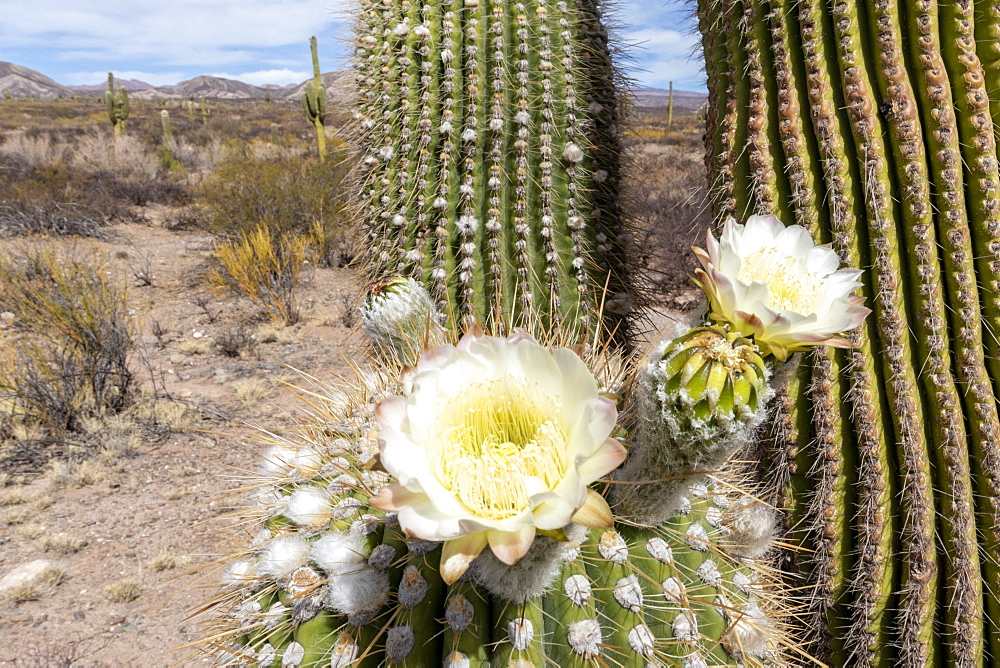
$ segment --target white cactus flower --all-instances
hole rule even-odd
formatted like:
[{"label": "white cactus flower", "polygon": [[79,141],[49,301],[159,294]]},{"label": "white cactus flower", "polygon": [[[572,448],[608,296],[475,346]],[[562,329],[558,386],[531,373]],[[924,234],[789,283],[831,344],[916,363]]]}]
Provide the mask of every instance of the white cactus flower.
[{"label": "white cactus flower", "polygon": [[828,246],[817,246],[804,228],[797,225],[785,227],[776,217],[753,215],[744,226],[729,218],[718,241],[708,232],[706,250],[694,248],[702,267],[696,271],[700,285],[709,298],[712,318],[727,322],[744,335],[752,336],[762,351],[784,361],[791,353],[820,345],[848,348],[852,345],[841,333],[858,328],[871,310],[861,305],[865,298],[853,294],[862,284],[857,280],[863,272],[857,269],[840,269],[839,255]]},{"label": "white cactus flower", "polygon": [[587,486],[616,468],[625,459],[626,449],[610,435],[618,419],[615,403],[600,394],[595,378],[577,354],[566,347],[551,352],[521,331],[504,340],[474,331],[466,334],[456,346],[442,345],[425,351],[418,362],[408,394],[385,398],[375,409],[380,431],[381,464],[397,479],[371,499],[371,506],[398,513],[399,523],[407,534],[424,540],[444,541],[440,572],[447,583],[455,582],[488,544],[499,560],[512,565],[528,551],[537,532],[555,532],[573,523],[595,527],[610,527],[613,517],[605,499]]}]

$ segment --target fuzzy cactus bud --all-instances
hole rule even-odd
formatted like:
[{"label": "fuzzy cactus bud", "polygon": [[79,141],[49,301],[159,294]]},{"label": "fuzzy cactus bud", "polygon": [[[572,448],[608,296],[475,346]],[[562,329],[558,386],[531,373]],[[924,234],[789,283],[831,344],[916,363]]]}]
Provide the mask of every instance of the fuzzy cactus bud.
[{"label": "fuzzy cactus bud", "polygon": [[443,342],[443,333],[438,324],[439,316],[427,291],[415,279],[396,277],[372,286],[370,294],[362,308],[362,326],[382,352],[408,365],[413,364],[425,345]]},{"label": "fuzzy cactus bud", "polygon": [[718,327],[698,327],[670,343],[659,360],[649,369],[655,377],[655,392],[661,418],[665,426],[682,431],[703,430],[706,436],[728,434],[752,417],[759,407],[762,392],[766,392],[767,372],[762,358],[753,342],[738,333],[730,333]]},{"label": "fuzzy cactus bud", "polygon": [[768,386],[769,373],[757,348],[751,340],[717,326],[694,328],[658,349],[640,377],[641,390],[636,393],[640,420],[636,441],[619,476],[620,480],[638,484],[622,484],[616,489],[618,512],[642,524],[658,524],[671,515],[681,505],[683,490],[693,482],[691,476],[719,470],[736,451],[750,442],[763,418],[768,400],[773,393]]}]

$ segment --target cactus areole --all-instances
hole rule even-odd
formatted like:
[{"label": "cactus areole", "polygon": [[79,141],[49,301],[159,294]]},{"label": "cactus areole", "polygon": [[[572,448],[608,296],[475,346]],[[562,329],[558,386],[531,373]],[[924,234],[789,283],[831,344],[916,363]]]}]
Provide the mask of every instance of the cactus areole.
[{"label": "cactus areole", "polygon": [[811,614],[798,616],[818,658],[836,666],[988,666],[1000,658],[1000,425],[997,399],[1000,383],[1000,183],[996,137],[1000,113],[1000,3],[993,1],[879,0],[857,3],[840,0],[698,1],[698,14],[708,77],[707,162],[715,210],[719,219],[769,213],[807,228],[817,242],[830,243],[848,264],[866,269],[861,280],[874,316],[851,336],[852,350],[821,349],[808,357],[784,389],[767,469],[775,473],[781,502],[788,508],[789,542],[805,548],[794,552]]},{"label": "cactus areole", "polygon": [[355,64],[361,92],[357,114],[363,157],[363,219],[369,234],[368,257],[374,282],[394,273],[415,278],[427,286],[454,333],[477,323],[499,334],[539,320],[545,327],[601,333],[606,337],[625,342],[636,302],[624,261],[627,242],[619,199],[618,91],[608,49],[608,36],[595,1],[517,3],[481,0],[419,3],[406,0],[363,0],[357,22]]}]

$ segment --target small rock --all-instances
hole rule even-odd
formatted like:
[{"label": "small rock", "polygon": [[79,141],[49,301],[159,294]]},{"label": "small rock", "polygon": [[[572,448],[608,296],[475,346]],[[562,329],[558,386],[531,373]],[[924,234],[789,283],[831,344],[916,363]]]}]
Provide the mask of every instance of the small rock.
[{"label": "small rock", "polygon": [[46,569],[50,567],[62,567],[64,563],[53,560],[38,559],[19,566],[5,576],[0,581],[0,592],[12,590],[23,583],[28,582],[36,578]]},{"label": "small rock", "polygon": [[75,620],[84,620],[85,618],[85,612],[82,610],[77,610],[72,613]]},{"label": "small rock", "polygon": [[133,558],[137,555],[135,551],[125,551],[124,556],[129,558]]},{"label": "small rock", "polygon": [[186,359],[187,361],[187,356],[183,354],[173,354],[168,358],[170,363],[177,365],[182,364]]},{"label": "small rock", "polygon": [[192,396],[193,392],[188,389],[182,389],[175,393],[178,398],[188,398]]}]

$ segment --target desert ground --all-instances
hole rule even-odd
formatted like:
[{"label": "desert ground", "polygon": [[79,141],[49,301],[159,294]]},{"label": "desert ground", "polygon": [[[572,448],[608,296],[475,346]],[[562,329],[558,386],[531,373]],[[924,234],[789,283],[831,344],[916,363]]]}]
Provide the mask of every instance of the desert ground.
[{"label": "desert ground", "polygon": [[[206,664],[189,646],[202,637],[198,607],[211,597],[221,563],[232,545],[243,543],[238,519],[244,475],[256,469],[269,432],[279,435],[303,417],[293,386],[309,387],[311,377],[334,385],[364,358],[367,342],[358,327],[357,307],[364,294],[352,268],[354,230],[342,207],[350,196],[340,164],[349,160],[336,135],[348,113],[333,114],[327,128],[334,154],[324,167],[313,157],[312,130],[295,105],[259,102],[213,102],[207,115],[183,105],[169,106],[173,138],[166,153],[158,101],[138,103],[126,128],[127,158],[115,146],[103,108],[92,99],[50,101],[0,100],[0,267],[25,267],[51,252],[65,268],[74,258],[101,271],[103,289],[121,297],[135,337],[128,356],[129,399],[109,411],[70,401],[77,414],[58,423],[25,403],[23,365],[34,360],[43,379],[54,368],[24,315],[14,308],[16,283],[0,276],[0,467],[0,666],[157,666]],[[646,269],[656,308],[669,315],[696,307],[698,299],[686,278],[692,267],[689,247],[700,240],[706,225],[700,121],[694,116],[679,117],[667,128],[665,110],[636,109],[627,140],[633,172],[629,205],[637,226],[636,261]],[[249,225],[264,221],[293,236],[320,222],[293,282],[296,317],[282,317],[219,278],[221,249]],[[282,174],[298,170],[319,178],[283,180]],[[310,206],[310,222],[294,217]]]}]

